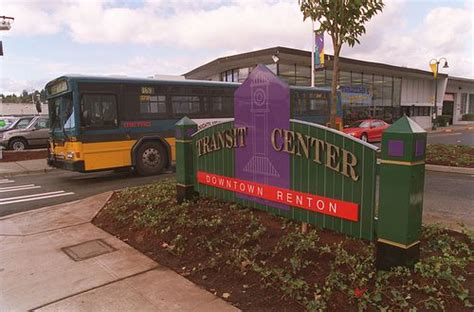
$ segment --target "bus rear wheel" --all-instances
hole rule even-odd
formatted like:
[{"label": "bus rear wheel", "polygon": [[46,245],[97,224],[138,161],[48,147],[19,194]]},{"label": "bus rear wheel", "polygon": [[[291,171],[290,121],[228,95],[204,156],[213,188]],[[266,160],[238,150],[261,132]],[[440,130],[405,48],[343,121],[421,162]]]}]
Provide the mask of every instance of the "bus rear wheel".
[{"label": "bus rear wheel", "polygon": [[142,144],[137,151],[136,158],[136,169],[139,174],[144,176],[157,174],[163,171],[164,167],[166,166],[167,160],[166,152],[164,148],[161,144],[151,142]]}]

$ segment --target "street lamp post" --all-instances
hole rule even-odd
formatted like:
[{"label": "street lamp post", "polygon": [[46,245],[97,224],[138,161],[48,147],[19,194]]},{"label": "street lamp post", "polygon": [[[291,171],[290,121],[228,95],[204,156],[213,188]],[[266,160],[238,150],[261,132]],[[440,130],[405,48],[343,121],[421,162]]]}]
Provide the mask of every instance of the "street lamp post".
[{"label": "street lamp post", "polygon": [[432,130],[436,130],[437,122],[437,102],[438,84],[437,80],[439,65],[442,60],[444,60],[445,64],[444,62],[443,68],[449,68],[446,58],[443,57],[439,59],[431,59],[429,63],[434,75],[435,86],[434,107],[434,111],[432,115]]}]

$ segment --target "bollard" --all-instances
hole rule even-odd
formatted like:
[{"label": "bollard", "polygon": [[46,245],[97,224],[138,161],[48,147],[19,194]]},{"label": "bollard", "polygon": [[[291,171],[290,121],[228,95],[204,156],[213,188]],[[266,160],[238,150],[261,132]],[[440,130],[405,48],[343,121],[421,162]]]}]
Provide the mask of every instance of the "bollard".
[{"label": "bollard", "polygon": [[376,260],[376,266],[378,270],[389,270],[393,267],[398,266],[412,267],[419,259],[420,252],[419,241],[421,234],[425,167],[425,157],[427,133],[421,127],[405,115],[384,131],[382,138],[382,156],[380,164],[380,185],[379,208],[377,227]]},{"label": "bollard", "polygon": [[185,200],[191,200],[195,195],[194,185],[195,181],[194,172],[194,163],[193,154],[194,156],[192,134],[197,131],[197,124],[186,116],[176,123],[176,131],[175,135],[176,143],[176,169],[177,191],[177,202],[181,203]]}]

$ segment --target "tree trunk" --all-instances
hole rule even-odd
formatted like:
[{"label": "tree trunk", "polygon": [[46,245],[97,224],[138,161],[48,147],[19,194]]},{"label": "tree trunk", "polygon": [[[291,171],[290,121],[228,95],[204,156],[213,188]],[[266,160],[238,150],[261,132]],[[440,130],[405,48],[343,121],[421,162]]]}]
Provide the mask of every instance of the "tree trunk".
[{"label": "tree trunk", "polygon": [[330,127],[334,129],[338,129],[336,124],[337,110],[337,100],[338,102],[337,93],[337,87],[339,75],[339,57],[340,47],[338,47],[334,46],[333,72],[332,79],[331,99],[330,112]]}]

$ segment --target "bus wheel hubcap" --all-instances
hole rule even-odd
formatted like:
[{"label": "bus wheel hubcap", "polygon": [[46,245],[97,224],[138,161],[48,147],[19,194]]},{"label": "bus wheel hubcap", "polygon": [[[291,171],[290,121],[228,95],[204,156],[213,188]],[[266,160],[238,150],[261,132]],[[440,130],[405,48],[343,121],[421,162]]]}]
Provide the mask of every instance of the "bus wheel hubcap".
[{"label": "bus wheel hubcap", "polygon": [[159,164],[161,159],[160,154],[158,150],[154,148],[149,148],[148,150],[147,148],[143,154],[143,155],[142,159],[144,164],[149,167],[157,167]]},{"label": "bus wheel hubcap", "polygon": [[23,143],[21,142],[15,142],[13,145],[13,150],[24,150],[24,148],[25,148]]}]

